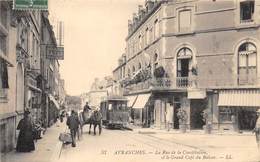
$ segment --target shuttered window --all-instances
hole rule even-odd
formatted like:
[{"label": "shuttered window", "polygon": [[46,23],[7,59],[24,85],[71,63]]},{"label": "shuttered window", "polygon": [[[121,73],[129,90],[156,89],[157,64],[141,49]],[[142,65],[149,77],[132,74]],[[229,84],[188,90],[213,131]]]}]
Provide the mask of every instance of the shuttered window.
[{"label": "shuttered window", "polygon": [[189,32],[191,29],[191,10],[182,10],[184,11],[180,11],[179,14],[179,32]]}]

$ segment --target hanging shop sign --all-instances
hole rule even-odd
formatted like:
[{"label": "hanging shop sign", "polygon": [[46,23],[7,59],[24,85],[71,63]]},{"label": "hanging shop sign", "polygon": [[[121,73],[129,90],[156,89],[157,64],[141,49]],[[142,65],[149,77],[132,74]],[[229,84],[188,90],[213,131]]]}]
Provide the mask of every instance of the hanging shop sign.
[{"label": "hanging shop sign", "polygon": [[46,56],[49,60],[50,59],[64,60],[64,47],[48,46],[47,45],[46,53],[47,51]]}]

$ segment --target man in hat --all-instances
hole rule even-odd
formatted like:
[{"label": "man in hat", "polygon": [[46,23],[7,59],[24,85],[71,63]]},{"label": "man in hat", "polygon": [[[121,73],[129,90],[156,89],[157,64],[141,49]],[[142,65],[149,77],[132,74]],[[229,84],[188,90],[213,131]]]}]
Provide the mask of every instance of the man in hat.
[{"label": "man in hat", "polygon": [[67,119],[67,122],[66,123],[68,126],[70,130],[72,141],[72,147],[75,147],[76,145],[75,138],[78,131],[80,122],[79,121],[78,117],[75,111],[73,110],[72,109],[71,114]]},{"label": "man in hat", "polygon": [[92,110],[88,104],[88,102],[86,102],[86,103],[83,110],[83,120],[86,124],[90,116],[88,115],[90,115],[90,111]]},{"label": "man in hat", "polygon": [[256,136],[256,140],[259,150],[260,148],[260,109],[258,109],[256,113],[257,113],[258,118],[256,123],[254,131],[255,131]]}]

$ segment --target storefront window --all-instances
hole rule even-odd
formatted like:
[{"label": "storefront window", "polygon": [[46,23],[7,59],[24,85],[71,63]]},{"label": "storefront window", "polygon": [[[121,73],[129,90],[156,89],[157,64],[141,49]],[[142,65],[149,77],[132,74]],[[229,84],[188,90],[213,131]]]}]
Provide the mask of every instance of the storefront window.
[{"label": "storefront window", "polygon": [[222,107],[219,109],[219,113],[220,121],[223,122],[230,122],[233,120],[231,119],[232,113],[232,109],[227,107]]}]

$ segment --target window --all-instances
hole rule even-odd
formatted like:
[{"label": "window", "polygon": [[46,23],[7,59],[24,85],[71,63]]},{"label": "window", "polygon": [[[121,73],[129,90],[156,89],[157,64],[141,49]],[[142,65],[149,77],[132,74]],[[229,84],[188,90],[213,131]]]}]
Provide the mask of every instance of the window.
[{"label": "window", "polygon": [[128,77],[130,77],[131,76],[131,72],[130,67],[127,72]]},{"label": "window", "polygon": [[149,36],[150,34],[149,38],[152,43],[154,40],[154,32],[153,34],[154,29],[152,28],[151,27],[150,32]]},{"label": "window", "polygon": [[159,24],[158,19],[156,19],[154,25],[154,39],[157,39],[159,36]]},{"label": "window", "polygon": [[239,47],[238,56],[238,81],[240,85],[247,84],[254,84],[256,83],[256,79],[257,73],[256,75],[257,63],[257,51],[255,45],[251,43],[244,43]]},{"label": "window", "polygon": [[133,76],[135,73],[135,65],[134,67],[133,65],[132,70]]},{"label": "window", "polygon": [[139,50],[143,49],[142,48],[142,37],[143,36],[139,35],[138,39],[139,41],[139,45],[138,43],[139,47]]},{"label": "window", "polygon": [[122,71],[123,75],[123,78],[125,78],[125,68],[124,66]]},{"label": "window", "polygon": [[0,6],[1,4],[0,13],[0,21],[2,25],[6,28],[7,28],[7,22],[8,18],[7,20],[8,15],[8,11],[7,8],[3,3],[2,1],[1,3]]},{"label": "window", "polygon": [[141,63],[138,64],[138,69],[141,69],[142,67]]},{"label": "window", "polygon": [[251,22],[253,21],[254,9],[254,1],[243,1],[245,2],[240,2],[240,22],[243,23]]},{"label": "window", "polygon": [[156,52],[154,55],[154,68],[155,70],[158,66],[158,54]]},{"label": "window", "polygon": [[233,113],[231,108],[225,107],[220,107],[219,110],[219,117],[221,122],[231,122],[232,120],[231,115],[232,117],[232,113]]},{"label": "window", "polygon": [[7,43],[6,45],[7,41],[7,37],[5,36],[0,35],[0,54],[7,55]]},{"label": "window", "polygon": [[179,14],[179,32],[187,32],[191,31],[191,10],[182,10],[184,11],[180,11]]},{"label": "window", "polygon": [[145,39],[146,45],[148,45],[150,40],[149,39],[149,29],[147,27],[145,33],[145,37],[146,41]]},{"label": "window", "polygon": [[8,71],[7,64],[1,57],[0,60],[0,99],[6,98],[7,96],[7,91],[5,91],[9,88],[8,79]]},{"label": "window", "polygon": [[180,49],[177,55],[177,76],[180,77],[188,77],[189,75],[189,68],[192,57],[192,52],[189,48],[183,47],[185,48]]}]

